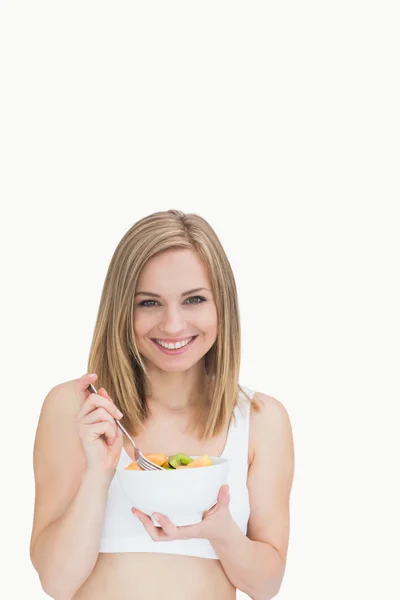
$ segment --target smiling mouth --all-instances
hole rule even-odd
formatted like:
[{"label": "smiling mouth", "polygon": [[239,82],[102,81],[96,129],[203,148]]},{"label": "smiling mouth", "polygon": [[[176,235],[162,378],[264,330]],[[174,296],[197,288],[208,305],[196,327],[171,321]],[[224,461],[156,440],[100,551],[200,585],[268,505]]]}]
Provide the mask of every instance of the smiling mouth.
[{"label": "smiling mouth", "polygon": [[179,343],[178,347],[171,343],[159,343],[163,341],[153,338],[151,340],[157,347],[166,352],[172,354],[184,351],[197,339],[198,335],[189,337],[185,340]]}]

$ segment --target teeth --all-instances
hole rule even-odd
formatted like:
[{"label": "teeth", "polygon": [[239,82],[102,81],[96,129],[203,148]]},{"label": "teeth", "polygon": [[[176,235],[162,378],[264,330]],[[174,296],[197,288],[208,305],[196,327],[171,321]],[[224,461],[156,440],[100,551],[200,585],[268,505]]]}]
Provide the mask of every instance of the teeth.
[{"label": "teeth", "polygon": [[177,344],[169,343],[165,343],[160,340],[156,340],[157,343],[163,347],[167,349],[178,349],[188,344],[193,338],[189,338],[188,340],[176,343]]}]

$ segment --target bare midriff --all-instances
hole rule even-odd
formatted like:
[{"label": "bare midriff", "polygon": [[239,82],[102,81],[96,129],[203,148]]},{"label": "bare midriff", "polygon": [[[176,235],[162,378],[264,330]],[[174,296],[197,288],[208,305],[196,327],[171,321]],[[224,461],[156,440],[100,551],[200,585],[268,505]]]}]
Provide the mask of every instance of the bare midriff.
[{"label": "bare midriff", "polygon": [[162,553],[100,553],[96,564],[91,574],[72,600],[206,600],[236,600],[236,590],[227,577],[218,559],[208,559],[183,555],[174,555]]}]

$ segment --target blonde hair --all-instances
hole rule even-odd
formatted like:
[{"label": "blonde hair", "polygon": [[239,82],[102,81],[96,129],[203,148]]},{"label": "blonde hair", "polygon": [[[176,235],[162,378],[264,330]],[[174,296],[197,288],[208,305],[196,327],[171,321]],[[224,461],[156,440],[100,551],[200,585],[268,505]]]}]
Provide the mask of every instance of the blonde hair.
[{"label": "blonde hair", "polygon": [[149,415],[144,395],[147,371],[139,354],[134,335],[133,321],[135,292],[140,273],[149,259],[165,251],[173,249],[190,249],[195,251],[205,266],[210,280],[217,311],[217,339],[205,356],[205,366],[207,375],[215,379],[210,404],[206,405],[200,421],[201,439],[212,437],[221,431],[226,420],[231,420],[239,389],[245,394],[238,381],[239,376],[241,347],[240,322],[237,292],[234,276],[226,254],[216,234],[208,222],[197,214],[186,214],[177,209],[154,213],[136,222],[124,235],[113,254],[104,283],[88,361],[88,371],[98,374],[98,386],[104,387],[124,415],[121,423],[134,434]]}]

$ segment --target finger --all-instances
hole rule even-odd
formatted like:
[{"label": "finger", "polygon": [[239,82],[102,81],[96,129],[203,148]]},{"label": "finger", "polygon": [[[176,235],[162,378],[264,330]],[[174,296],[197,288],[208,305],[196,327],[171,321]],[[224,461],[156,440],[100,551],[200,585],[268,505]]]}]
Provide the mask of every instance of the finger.
[{"label": "finger", "polygon": [[92,411],[85,416],[81,421],[82,424],[92,424],[104,421],[107,421],[113,424],[115,423],[114,417],[104,408],[99,408]]},{"label": "finger", "polygon": [[173,539],[177,539],[180,533],[179,528],[172,523],[167,517],[159,513],[155,513],[151,516],[159,523],[161,527],[168,536]]},{"label": "finger", "polygon": [[[106,390],[103,387],[99,389],[97,393],[100,395],[101,395],[109,400],[114,404],[115,404],[113,399],[110,396]],[[123,416],[122,412],[121,415]],[[122,418],[121,416],[120,418]]]},{"label": "finger", "polygon": [[[115,440],[111,443],[110,441],[107,442],[113,451],[114,450],[122,449],[123,443],[123,439],[122,441],[123,435],[121,430],[117,425],[116,432]],[[86,421],[86,419],[98,411],[104,411],[103,415],[104,419],[103,418],[99,419],[100,421],[104,420],[108,420],[114,427],[115,423],[115,418],[112,416],[106,411],[102,408],[99,408],[89,414],[83,421]],[[98,394],[108,398],[112,402],[112,400],[103,387],[98,390]],[[97,419],[93,419],[93,423],[97,421]]]},{"label": "finger", "polygon": [[110,422],[102,421],[104,422],[96,423],[91,425],[81,424],[80,428],[81,430],[81,437],[85,439],[90,441],[94,441],[102,435],[105,435],[105,440],[108,445],[112,445],[116,437],[117,433],[117,425],[113,426]]},{"label": "finger", "polygon": [[139,519],[150,536],[154,541],[166,541],[170,539],[167,533],[160,527],[156,527],[153,523],[150,517],[137,509],[132,508],[133,515]]},{"label": "finger", "polygon": [[202,523],[197,523],[193,525],[182,526],[178,527],[173,524],[166,516],[159,513],[154,513],[153,517],[160,525],[165,533],[168,535],[169,539],[181,539],[202,538],[201,533]]},{"label": "finger", "polygon": [[[97,394],[107,399],[115,406],[115,404],[113,400],[105,389],[106,388],[101,387],[98,391]],[[121,412],[121,416],[122,415],[120,418],[123,416]]]},{"label": "finger", "polygon": [[[177,527],[170,523],[176,530],[176,534],[173,536],[170,535],[171,539],[184,539],[201,538],[203,537],[202,532],[204,531],[203,526],[203,522],[202,522],[191,525]],[[164,519],[169,520],[165,517],[161,516],[161,518],[159,521],[161,526],[163,527],[164,531],[168,530],[172,532],[172,528],[170,528],[167,522],[164,522]]]},{"label": "finger", "polygon": [[108,398],[112,403],[113,401],[112,399],[104,388],[101,388],[103,392],[104,397]]},{"label": "finger", "polygon": [[123,435],[121,430],[117,427],[116,437],[115,438],[112,444],[111,443],[112,450],[117,449],[122,449],[123,443]]},{"label": "finger", "polygon": [[105,389],[106,388],[101,387],[97,392],[97,394],[107,399],[113,404],[115,404],[112,399],[109,395]]},{"label": "finger", "polygon": [[102,397],[97,394],[90,394],[81,407],[76,417],[78,421],[79,421],[92,411],[98,408],[103,408],[107,410],[113,417],[119,419],[122,417],[122,413],[118,409],[115,404],[106,398]]},{"label": "finger", "polygon": [[93,373],[91,374],[87,373],[76,380],[75,381],[76,387],[78,392],[82,393],[88,391],[90,394],[90,390],[88,390],[89,385],[95,383],[98,377],[97,374]]}]

